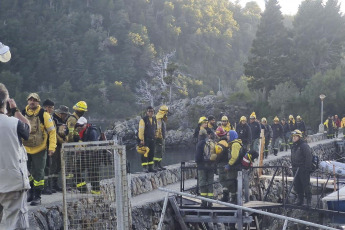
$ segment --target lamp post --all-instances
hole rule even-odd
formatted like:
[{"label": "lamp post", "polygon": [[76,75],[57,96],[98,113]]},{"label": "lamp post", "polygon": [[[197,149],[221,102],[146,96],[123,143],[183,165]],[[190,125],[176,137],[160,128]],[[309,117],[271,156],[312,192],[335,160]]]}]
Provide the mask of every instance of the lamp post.
[{"label": "lamp post", "polygon": [[9,47],[0,42],[0,62],[7,62],[11,59],[11,55]]},{"label": "lamp post", "polygon": [[321,122],[319,126],[319,133],[324,133],[323,117],[323,100],[327,97],[323,94],[322,94],[319,96],[321,100]]}]

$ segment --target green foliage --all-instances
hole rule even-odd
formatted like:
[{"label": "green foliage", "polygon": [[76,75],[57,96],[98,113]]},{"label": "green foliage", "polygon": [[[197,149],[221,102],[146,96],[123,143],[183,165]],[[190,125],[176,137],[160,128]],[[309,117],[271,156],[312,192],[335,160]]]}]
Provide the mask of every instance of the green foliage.
[{"label": "green foliage", "polygon": [[290,82],[285,82],[279,84],[275,86],[275,89],[270,91],[269,93],[268,102],[271,108],[275,110],[280,111],[280,116],[284,116],[285,115],[285,111],[286,105],[294,101],[298,98],[299,94],[299,93],[298,89],[294,83]]}]

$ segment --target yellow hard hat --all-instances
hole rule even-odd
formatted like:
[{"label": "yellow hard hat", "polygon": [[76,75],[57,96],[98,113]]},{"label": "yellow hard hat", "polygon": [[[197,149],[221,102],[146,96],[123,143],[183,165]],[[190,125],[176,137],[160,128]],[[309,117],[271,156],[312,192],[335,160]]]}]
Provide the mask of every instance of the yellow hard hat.
[{"label": "yellow hard hat", "polygon": [[245,116],[241,116],[240,121],[247,121],[247,118]]},{"label": "yellow hard hat", "polygon": [[301,117],[299,115],[295,118],[298,120],[301,120]]},{"label": "yellow hard hat", "polygon": [[295,130],[291,133],[293,137],[294,136],[298,136],[302,138],[303,135],[301,131],[297,129]]},{"label": "yellow hard hat", "polygon": [[209,120],[204,116],[203,116],[199,118],[199,122],[198,123],[200,124],[204,122],[207,122]]},{"label": "yellow hard hat", "polygon": [[256,115],[255,112],[252,112],[252,114],[250,116],[251,119],[256,119]]},{"label": "yellow hard hat", "polygon": [[279,121],[279,119],[276,115],[274,118],[274,121]]},{"label": "yellow hard hat", "polygon": [[162,111],[168,111],[168,107],[166,105],[162,105],[159,110]]},{"label": "yellow hard hat", "polygon": [[86,112],[87,110],[87,105],[85,101],[80,101],[76,103],[73,107],[74,110],[78,111],[82,111]]},{"label": "yellow hard hat", "polygon": [[221,121],[228,121],[228,117],[226,116],[222,116]]},{"label": "yellow hard hat", "polygon": [[147,153],[148,153],[150,149],[146,146],[137,146],[137,148],[136,148],[138,153],[140,154],[147,155]]},{"label": "yellow hard hat", "polygon": [[289,115],[289,119],[293,119],[294,118],[293,115]]},{"label": "yellow hard hat", "polygon": [[267,122],[267,120],[264,116],[261,120],[261,122]]}]

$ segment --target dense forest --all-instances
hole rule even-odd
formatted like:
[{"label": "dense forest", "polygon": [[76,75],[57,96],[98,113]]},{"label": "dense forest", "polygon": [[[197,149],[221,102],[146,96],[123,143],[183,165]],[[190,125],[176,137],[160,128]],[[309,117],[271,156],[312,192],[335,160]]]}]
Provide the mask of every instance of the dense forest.
[{"label": "dense forest", "polygon": [[64,104],[70,107],[79,100],[85,100],[89,106],[88,116],[100,119],[118,119],[130,117],[148,104],[156,105],[182,98],[216,94],[220,89],[223,95],[228,98],[228,103],[243,103],[252,107],[261,116],[285,116],[291,113],[300,115],[313,125],[319,123],[319,94],[326,94],[325,107],[326,113],[345,113],[341,101],[345,96],[345,72],[344,65],[345,19],[336,0],[329,0],[324,3],[320,0],[306,0],[301,4],[297,14],[293,17],[282,15],[277,0],[269,0],[263,13],[255,2],[249,2],[243,7],[225,0],[86,0],[82,1],[62,0],[0,0],[0,41],[11,47],[12,60],[8,63],[0,65],[0,79],[9,89],[11,94],[22,107],[29,92],[38,92],[43,99],[50,98],[59,105]]}]

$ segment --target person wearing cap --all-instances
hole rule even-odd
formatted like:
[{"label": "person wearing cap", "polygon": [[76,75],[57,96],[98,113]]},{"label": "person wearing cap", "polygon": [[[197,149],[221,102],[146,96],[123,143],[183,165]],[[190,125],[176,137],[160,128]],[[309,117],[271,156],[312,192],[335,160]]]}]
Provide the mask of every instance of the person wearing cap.
[{"label": "person wearing cap", "polygon": [[[293,116],[294,115],[289,115],[288,126],[289,124],[289,129],[291,132],[296,129],[296,125],[295,120]],[[291,149],[292,143],[293,145],[292,137],[290,134],[289,143]]]},{"label": "person wearing cap", "polygon": [[155,138],[155,149],[154,156],[153,161],[154,159],[154,169],[158,171],[164,170],[167,168],[165,168],[161,165],[163,154],[164,156],[165,150],[165,146],[166,128],[166,124],[167,118],[168,108],[166,105],[162,105],[159,109],[158,113],[156,115],[157,126]]},{"label": "person wearing cap", "polygon": [[[30,131],[30,123],[27,118],[24,117],[18,108],[14,99],[9,98],[9,94],[7,89],[4,84],[0,83],[0,144],[1,148],[0,157],[0,203],[2,215],[0,222],[0,229],[4,230],[21,229],[29,229],[29,220],[27,202],[27,190],[30,189],[30,185],[28,177],[27,162],[27,154],[22,144],[22,140],[28,140]],[[6,105],[8,104],[13,116],[7,116]]]},{"label": "person wearing cap", "polygon": [[87,105],[85,101],[78,101],[73,107],[74,113],[69,116],[66,122],[66,123],[68,130],[68,134],[67,141],[70,142],[75,142],[73,141],[79,137],[78,132],[74,130],[78,119],[84,115],[84,113],[88,111],[87,109]]},{"label": "person wearing cap", "polygon": [[296,118],[296,124],[295,129],[296,129],[300,130],[303,134],[303,137],[306,137],[307,133],[306,135],[306,127],[304,122],[301,117],[301,116],[298,115]]},{"label": "person wearing cap", "polygon": [[[27,98],[28,104],[23,111],[23,115],[29,120],[31,126],[31,130],[29,138],[27,141],[22,141],[28,154],[28,169],[31,174],[29,178],[30,180],[31,189],[28,192],[28,202],[31,201],[30,205],[39,205],[41,202],[41,196],[43,188],[45,183],[44,178],[44,171],[46,163],[47,154],[45,153],[48,147],[48,155],[51,156],[54,154],[56,147],[56,130],[52,119],[50,114],[43,109],[40,105],[40,96],[36,93],[30,93]],[[49,136],[49,142],[47,141]]]},{"label": "person wearing cap", "polygon": [[225,116],[222,116],[221,121],[222,128],[226,131],[224,132],[229,132],[230,130],[234,130],[234,128],[230,123],[227,116],[223,115]]},{"label": "person wearing cap", "polygon": [[54,123],[57,130],[56,136],[57,140],[57,147],[55,152],[52,157],[51,173],[52,183],[52,189],[61,192],[62,190],[58,183],[58,178],[61,171],[61,152],[62,144],[67,142],[68,129],[67,128],[66,121],[69,115],[70,115],[68,106],[61,105],[54,113],[53,116]]},{"label": "person wearing cap", "polygon": [[283,128],[281,124],[279,122],[279,118],[276,116],[273,121],[274,121],[274,125],[273,123],[271,126],[273,133],[272,141],[273,147],[274,155],[277,156],[279,149],[280,151],[280,146],[282,142],[284,133],[283,132]]},{"label": "person wearing cap", "polygon": [[[52,163],[52,157],[48,155],[48,151],[47,154],[45,170],[44,169],[45,173],[44,181],[45,179],[44,188],[42,191],[42,194],[47,195],[51,195],[51,194],[56,192],[56,190],[54,189],[52,189],[52,183],[51,172],[50,168]],[[55,104],[52,100],[48,99],[46,99],[43,103],[42,105],[44,110],[52,116],[54,109]],[[48,141],[49,143],[49,139],[48,137]],[[54,124],[55,126],[55,123]]]},{"label": "person wearing cap", "polygon": [[311,149],[307,143],[303,139],[303,133],[299,130],[295,129],[292,133],[293,143],[291,150],[291,162],[293,174],[295,178],[294,189],[297,194],[297,200],[296,205],[303,205],[305,196],[307,201],[307,206],[311,206],[311,200],[312,196],[310,184],[310,175],[312,167],[312,157]]},{"label": "person wearing cap", "polygon": [[261,127],[260,123],[256,121],[256,116],[255,112],[251,112],[253,113],[250,116],[250,121],[249,125],[251,129],[252,140],[251,143],[250,149],[255,151],[258,152],[259,152],[260,139]]},{"label": "person wearing cap", "polygon": [[[80,154],[77,154],[77,158],[76,165],[79,165],[74,169],[76,170],[75,175],[75,179],[77,183],[77,188],[80,192],[84,193],[88,191],[86,181],[83,175],[83,172],[87,171],[90,180],[91,186],[91,193],[96,195],[100,195],[100,178],[99,174],[100,170],[99,171],[100,164],[103,160],[102,152],[96,151],[85,151]],[[99,141],[100,135],[98,128],[94,125],[89,123],[85,117],[80,117],[77,122],[75,128],[79,135],[79,139],[75,139],[75,142],[88,142]]]},{"label": "person wearing cap", "polygon": [[241,159],[239,159],[240,152],[242,147],[243,147],[241,139],[238,138],[238,135],[236,131],[232,130],[230,130],[227,135],[228,140],[229,144],[230,154],[230,158],[228,162],[225,166],[225,170],[229,173],[228,177],[230,185],[229,186],[229,191],[231,194],[231,203],[237,204],[237,177],[238,171],[242,169],[241,164]]},{"label": "person wearing cap", "polygon": [[289,141],[291,134],[291,132],[288,124],[285,119],[284,117],[282,120],[281,118],[281,124],[283,128],[283,141],[282,146],[284,147],[285,145],[285,149],[287,152],[289,145]]},{"label": "person wearing cap", "polygon": [[[198,138],[198,142],[196,146],[195,159],[196,164],[197,162],[198,176],[198,182],[200,195],[207,198],[213,199],[213,195],[214,171],[214,163],[208,160],[204,160],[204,149],[207,141],[209,137],[206,130],[208,121],[209,120],[205,117],[200,117],[199,121],[200,127]],[[212,206],[212,203],[209,203],[205,201],[202,201],[201,206],[202,207]]]},{"label": "person wearing cap", "polygon": [[252,141],[252,135],[250,126],[247,123],[247,118],[244,116],[242,116],[237,126],[236,127],[236,131],[238,135],[238,137],[242,142],[243,146],[247,149],[249,149]]},{"label": "person wearing cap", "polygon": [[264,116],[261,120],[261,128],[264,129],[265,145],[264,152],[264,156],[266,159],[269,153],[269,146],[272,142],[273,132],[271,127],[267,122],[267,120]]},{"label": "person wearing cap", "polygon": [[157,172],[153,167],[154,163],[154,159],[153,161],[155,150],[155,140],[157,125],[157,121],[155,116],[154,115],[154,110],[152,106],[148,106],[146,109],[146,116],[143,117],[139,122],[139,128],[138,132],[139,144],[141,146],[146,146],[150,149],[147,157],[146,158],[143,154],[141,157],[142,165],[144,173],[145,172]]}]

